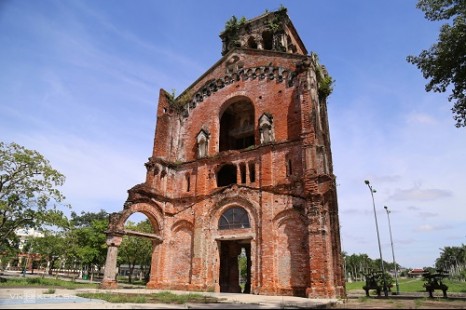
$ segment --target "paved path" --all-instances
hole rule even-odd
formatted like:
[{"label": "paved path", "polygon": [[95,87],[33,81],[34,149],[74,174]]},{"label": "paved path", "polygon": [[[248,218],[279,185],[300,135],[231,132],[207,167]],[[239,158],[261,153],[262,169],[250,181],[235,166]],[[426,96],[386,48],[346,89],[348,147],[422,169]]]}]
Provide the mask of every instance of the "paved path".
[{"label": "paved path", "polygon": [[[225,293],[216,293],[202,292],[201,294],[213,296],[221,300],[219,303],[207,304],[202,304],[190,303],[181,305],[165,304],[149,304],[111,303],[100,300],[87,299],[76,296],[77,293],[84,292],[107,292],[110,290],[92,289],[78,289],[74,290],[60,289],[56,289],[55,294],[43,294],[49,289],[45,288],[0,288],[0,309],[80,309],[84,308],[89,309],[147,309],[151,308],[166,309],[185,309],[189,308],[196,309],[267,309],[320,308],[329,303],[336,303],[338,300],[321,299],[317,300],[297,297],[285,296],[272,296],[245,294]],[[162,290],[140,289],[117,289],[110,292],[121,292],[139,294],[148,294],[158,292]],[[195,292],[175,291],[171,292],[178,294],[193,293]]]}]

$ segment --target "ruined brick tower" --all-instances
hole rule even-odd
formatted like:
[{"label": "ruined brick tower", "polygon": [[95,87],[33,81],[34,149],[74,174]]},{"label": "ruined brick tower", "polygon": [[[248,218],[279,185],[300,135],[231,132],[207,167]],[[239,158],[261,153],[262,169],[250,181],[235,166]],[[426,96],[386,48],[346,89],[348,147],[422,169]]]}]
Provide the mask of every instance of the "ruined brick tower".
[{"label": "ruined brick tower", "polygon": [[[284,8],[247,21],[231,19],[220,36],[223,43],[222,58],[176,98],[162,89],[159,98],[153,153],[146,164],[147,174],[145,182],[132,188],[122,212],[112,214],[107,240],[108,252],[103,287],[114,287],[116,257],[121,238],[125,234],[152,238],[154,246],[150,279],[147,286],[151,288],[300,296],[312,298],[332,298],[345,296],[335,180],[333,173],[326,100],[331,90],[331,79],[314,54],[309,55]],[[124,223],[133,212],[143,212],[152,223],[153,234],[125,231]],[[239,272],[239,256],[245,263]]]}]

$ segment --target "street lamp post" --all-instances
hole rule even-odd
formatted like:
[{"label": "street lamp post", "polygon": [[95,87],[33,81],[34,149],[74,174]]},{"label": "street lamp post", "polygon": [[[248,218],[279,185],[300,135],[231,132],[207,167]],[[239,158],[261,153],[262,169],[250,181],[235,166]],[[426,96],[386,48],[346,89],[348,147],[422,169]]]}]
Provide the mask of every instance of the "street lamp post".
[{"label": "street lamp post", "polygon": [[396,260],[395,261],[394,247],[393,243],[391,227],[390,216],[389,217],[390,212],[387,206],[384,206],[385,209],[387,214],[389,226],[390,239],[391,243],[392,254],[394,267],[395,269],[395,278],[396,290],[396,294],[399,295],[399,291],[398,274]]},{"label": "street lamp post", "polygon": [[376,213],[374,195],[373,195],[376,191],[372,188],[369,181],[365,179],[365,184],[369,187],[371,194],[373,203],[373,207],[375,222],[377,235],[379,252],[381,263],[382,274],[383,284],[383,289],[385,297],[388,297],[388,292],[387,288],[385,275],[384,262],[382,257],[382,253],[380,239],[378,225],[377,217]]}]

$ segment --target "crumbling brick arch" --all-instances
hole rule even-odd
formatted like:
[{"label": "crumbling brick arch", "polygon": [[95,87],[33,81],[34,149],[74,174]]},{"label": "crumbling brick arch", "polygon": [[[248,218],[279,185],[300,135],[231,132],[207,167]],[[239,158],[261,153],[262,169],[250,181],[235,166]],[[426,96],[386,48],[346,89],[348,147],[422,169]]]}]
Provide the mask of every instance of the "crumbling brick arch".
[{"label": "crumbling brick arch", "polygon": [[[118,213],[111,213],[109,221],[109,227],[107,231],[107,255],[104,276],[100,286],[103,288],[117,288],[116,274],[116,265],[118,253],[118,248],[121,243],[123,235],[128,234],[142,237],[143,235],[153,240],[153,248],[151,264],[153,267],[159,258],[158,244],[162,243],[162,238],[160,235],[163,230],[163,219],[160,206],[154,203],[141,202],[131,204],[129,203],[125,204],[124,210]],[[151,224],[152,230],[152,234],[148,234],[126,231],[124,226],[128,218],[137,211],[147,216]],[[153,282],[156,282],[157,278],[156,270],[152,269],[148,286]]]},{"label": "crumbling brick arch", "polygon": [[138,212],[144,214],[149,220],[153,229],[153,233],[156,234],[161,233],[163,226],[163,220],[162,209],[157,203],[153,202],[149,203],[145,202],[141,202],[125,206],[125,209],[120,213],[120,217],[116,226],[116,228],[120,230],[124,230],[124,225],[129,217],[133,214]]},{"label": "crumbling brick arch", "polygon": [[303,222],[304,225],[308,225],[309,220],[301,213],[298,211],[294,209],[287,209],[283,211],[278,213],[273,219],[274,227],[278,227],[284,223],[282,222],[289,220],[290,218],[294,218],[302,222]]},{"label": "crumbling brick arch", "polygon": [[306,296],[306,290],[309,285],[310,264],[309,259],[309,252],[308,221],[306,217],[294,209],[288,209],[277,214],[273,220],[275,247],[276,280],[278,293],[282,294],[298,296]]}]

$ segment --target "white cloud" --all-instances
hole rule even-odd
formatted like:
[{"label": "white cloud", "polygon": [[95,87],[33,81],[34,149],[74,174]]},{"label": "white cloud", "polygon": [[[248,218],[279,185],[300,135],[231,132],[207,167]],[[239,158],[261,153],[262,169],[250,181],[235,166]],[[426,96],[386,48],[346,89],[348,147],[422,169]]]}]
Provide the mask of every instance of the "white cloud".
[{"label": "white cloud", "polygon": [[[49,160],[53,168],[66,176],[65,184],[60,189],[67,198],[67,202],[72,205],[74,210],[96,210],[103,208],[113,207],[118,212],[127,197],[127,190],[135,185],[145,181],[145,170],[144,163],[150,155],[150,147],[140,148],[134,145],[113,145],[106,141],[85,140],[80,137],[65,133],[32,134],[28,136],[17,136],[15,140],[27,148],[36,150]],[[144,149],[148,153],[145,158],[135,156],[135,152],[141,154]],[[105,204],[109,201],[117,201],[118,205],[109,206]]]},{"label": "white cloud", "polygon": [[425,224],[418,226],[415,230],[415,231],[420,232],[433,232],[443,230],[451,229],[452,227],[449,225],[438,225]]},{"label": "white cloud", "polygon": [[437,120],[432,116],[427,114],[421,113],[412,113],[407,116],[407,120],[408,124],[415,124],[428,125],[432,125],[437,124]]},{"label": "white cloud", "polygon": [[448,197],[452,196],[452,192],[448,190],[436,189],[421,189],[417,187],[405,190],[397,189],[394,194],[389,197],[389,200],[404,201],[406,200],[411,201],[430,201]]},{"label": "white cloud", "polygon": [[420,212],[419,215],[420,217],[426,219],[424,218],[438,217],[439,215],[438,213],[430,212]]}]

